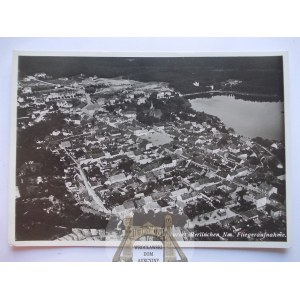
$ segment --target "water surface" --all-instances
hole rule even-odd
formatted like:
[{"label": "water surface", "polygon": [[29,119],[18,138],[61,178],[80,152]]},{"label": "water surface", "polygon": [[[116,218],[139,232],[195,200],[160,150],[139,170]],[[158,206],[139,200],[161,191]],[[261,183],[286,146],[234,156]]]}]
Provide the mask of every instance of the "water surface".
[{"label": "water surface", "polygon": [[274,140],[283,140],[284,134],[284,106],[283,102],[254,102],[234,99],[234,96],[219,95],[211,98],[199,98],[190,100],[193,109],[197,111],[203,111],[209,114],[219,117],[226,127],[231,127],[239,134],[251,138],[259,136],[263,138]]}]

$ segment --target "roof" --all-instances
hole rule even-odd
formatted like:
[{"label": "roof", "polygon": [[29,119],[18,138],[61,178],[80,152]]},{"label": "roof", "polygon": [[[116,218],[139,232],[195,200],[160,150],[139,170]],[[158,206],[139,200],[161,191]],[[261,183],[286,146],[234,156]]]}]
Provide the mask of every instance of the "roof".
[{"label": "roof", "polygon": [[162,192],[154,192],[152,195],[153,199],[156,200],[163,198],[166,194],[163,190]]},{"label": "roof", "polygon": [[209,145],[205,148],[212,150],[216,150],[221,148],[217,145]]},{"label": "roof", "polygon": [[148,196],[143,199],[145,203],[149,203],[153,202],[153,198],[150,196]]},{"label": "roof", "polygon": [[245,171],[248,171],[248,168],[247,167],[243,167],[236,170],[237,173]]},{"label": "roof", "polygon": [[261,189],[268,190],[272,189],[272,186],[268,184],[264,183],[263,183],[261,184],[260,184],[259,188]]},{"label": "roof", "polygon": [[119,206],[115,206],[113,210],[117,213],[124,211],[124,206],[122,205],[117,205]]},{"label": "roof", "polygon": [[89,104],[84,107],[86,110],[93,110],[101,108],[100,107],[100,105],[98,104]]},{"label": "roof", "polygon": [[135,208],[134,202],[130,200],[129,201],[125,201],[123,204],[124,208],[127,209]]},{"label": "roof", "polygon": [[140,206],[144,206],[145,204],[145,200],[144,199],[140,199],[135,201],[137,206],[140,207]]},{"label": "roof", "polygon": [[242,214],[249,218],[252,218],[258,216],[258,212],[257,209],[251,209],[253,210],[249,210],[245,212],[241,213]]},{"label": "roof", "polygon": [[184,200],[186,200],[194,196],[190,193],[186,193],[182,195],[181,194],[181,199]]},{"label": "roof", "polygon": [[148,209],[160,209],[161,206],[156,202],[150,202],[152,203],[147,203],[146,206]]},{"label": "roof", "polygon": [[124,173],[122,173],[120,174],[114,175],[110,177],[110,181],[112,181],[116,182],[117,181],[121,181],[126,180],[126,177]]},{"label": "roof", "polygon": [[80,103],[79,105],[75,106],[75,108],[80,108],[81,110],[84,106],[85,107],[86,104],[84,103]]},{"label": "roof", "polygon": [[132,114],[136,114],[137,112],[133,110],[129,110],[131,111],[124,111],[123,114],[127,115]]},{"label": "roof", "polygon": [[65,147],[71,147],[71,145],[70,141],[62,141],[61,143],[61,147],[67,148]]},{"label": "roof", "polygon": [[267,196],[260,194],[258,194],[255,196],[255,200],[258,200],[266,197]]},{"label": "roof", "polygon": [[274,193],[270,195],[269,199],[272,200],[279,201],[283,202],[284,201],[284,197],[280,195]]},{"label": "roof", "polygon": [[188,192],[187,188],[181,188],[183,189],[176,190],[171,192],[172,196],[176,196],[181,195],[187,193],[188,193]]}]

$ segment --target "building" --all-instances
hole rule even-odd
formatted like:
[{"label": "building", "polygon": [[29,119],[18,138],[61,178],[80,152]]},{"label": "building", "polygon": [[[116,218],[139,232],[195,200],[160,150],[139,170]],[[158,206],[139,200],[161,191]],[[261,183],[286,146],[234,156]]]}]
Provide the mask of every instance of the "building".
[{"label": "building", "polygon": [[112,184],[118,182],[122,182],[127,180],[127,178],[124,173],[122,173],[115,175],[111,176],[109,180]]},{"label": "building", "polygon": [[227,180],[231,180],[237,177],[240,177],[248,175],[250,172],[248,168],[245,167],[237,169],[229,174],[228,175],[226,178]]},{"label": "building", "polygon": [[63,148],[70,148],[71,146],[71,142],[69,141],[63,141],[60,143],[60,147]]},{"label": "building", "polygon": [[171,92],[170,91],[167,91],[163,92],[159,92],[157,95],[157,99],[169,98],[171,96]]},{"label": "building", "polygon": [[178,199],[181,195],[189,193],[188,189],[186,188],[181,188],[183,189],[176,190],[172,192],[171,193],[171,198],[176,199]]},{"label": "building", "polygon": [[136,111],[127,111],[123,112],[123,115],[128,118],[136,118]]},{"label": "building", "polygon": [[148,130],[146,129],[141,129],[137,130],[134,130],[134,135],[139,136],[145,135],[148,134]]},{"label": "building", "polygon": [[267,197],[265,195],[259,194],[258,195],[254,197],[255,202],[257,209],[259,209],[265,207],[267,203]]},{"label": "building", "polygon": [[45,74],[47,73],[35,73],[34,77],[39,78],[45,79],[47,75]]},{"label": "building", "polygon": [[148,203],[142,208],[144,208],[144,212],[147,213],[148,213],[149,210],[151,210],[155,212],[155,213],[159,213],[157,212],[161,211],[161,206],[156,202],[150,202],[152,203]]},{"label": "building", "polygon": [[178,196],[177,198],[177,202],[181,202],[185,204],[186,204],[195,200],[198,198],[198,193],[194,191],[190,193],[186,193]]},{"label": "building", "polygon": [[91,116],[97,111],[101,108],[99,104],[89,104],[87,105],[81,110],[85,113]]},{"label": "building", "polygon": [[23,89],[23,93],[26,94],[32,93],[32,88],[30,87],[26,87]]},{"label": "building", "polygon": [[149,203],[153,202],[153,200],[152,196],[147,196],[143,198],[145,204],[149,204]]},{"label": "building", "polygon": [[260,188],[258,188],[261,193],[267,196],[274,194],[272,193],[277,194],[277,188],[265,183],[263,183],[258,187]]}]

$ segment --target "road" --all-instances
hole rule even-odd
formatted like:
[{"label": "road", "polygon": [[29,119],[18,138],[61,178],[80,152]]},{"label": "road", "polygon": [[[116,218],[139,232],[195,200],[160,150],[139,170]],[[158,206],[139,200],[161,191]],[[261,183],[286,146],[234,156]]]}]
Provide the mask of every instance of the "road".
[{"label": "road", "polygon": [[67,140],[70,140],[77,137],[84,136],[88,136],[93,134],[90,132],[87,133],[84,133],[76,135],[73,135],[67,136],[63,138],[55,140],[51,140],[51,142],[55,143],[56,142]]},{"label": "road", "polygon": [[[42,83],[50,85],[55,87],[57,84],[52,83],[48,82],[35,78],[34,79],[34,80]],[[73,87],[67,86],[65,86],[69,89],[77,90],[78,89]]]},{"label": "road", "polygon": [[277,97],[277,95],[270,95],[254,93],[249,93],[234,91],[229,91],[217,90],[213,90],[211,91],[206,91],[194,93],[182,94],[182,97],[184,97],[196,95],[206,94],[223,93],[237,95],[253,96],[262,97],[269,97],[269,98],[273,97]]},{"label": "road", "polygon": [[107,210],[104,205],[103,202],[93,189],[91,188],[90,184],[89,184],[86,176],[80,165],[74,158],[66,149],[64,149],[66,154],[73,160],[77,167],[77,168],[80,173],[82,179],[87,190],[89,195],[93,198],[93,201],[97,204],[98,208],[98,210],[108,215],[111,215],[111,211]]}]

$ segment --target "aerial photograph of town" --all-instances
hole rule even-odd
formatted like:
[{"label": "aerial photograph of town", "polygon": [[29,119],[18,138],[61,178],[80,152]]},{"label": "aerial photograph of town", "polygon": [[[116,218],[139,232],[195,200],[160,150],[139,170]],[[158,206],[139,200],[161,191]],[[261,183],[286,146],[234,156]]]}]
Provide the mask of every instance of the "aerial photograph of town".
[{"label": "aerial photograph of town", "polygon": [[125,237],[125,218],[131,218],[135,226],[142,226],[148,222],[156,226],[163,226],[166,215],[172,216],[172,233],[176,240],[184,242],[195,242],[200,248],[202,242],[287,242],[285,159],[283,56],[157,57],[120,57],[19,55],[18,59],[16,134],[15,219],[15,241],[52,241],[56,244],[81,241],[119,242]]}]

